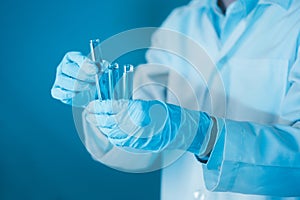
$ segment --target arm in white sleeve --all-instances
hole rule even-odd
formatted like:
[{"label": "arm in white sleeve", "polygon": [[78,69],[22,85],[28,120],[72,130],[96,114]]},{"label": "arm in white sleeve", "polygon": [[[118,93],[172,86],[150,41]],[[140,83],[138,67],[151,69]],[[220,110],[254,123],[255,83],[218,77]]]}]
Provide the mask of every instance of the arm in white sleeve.
[{"label": "arm in white sleeve", "polygon": [[225,191],[252,194],[276,196],[300,196],[300,54],[291,69],[288,79],[289,84],[283,101],[281,107],[281,119],[288,121],[281,124],[268,125],[249,122],[242,122],[218,118],[218,137],[209,159],[207,165],[203,165],[205,182],[208,189],[214,191]]}]

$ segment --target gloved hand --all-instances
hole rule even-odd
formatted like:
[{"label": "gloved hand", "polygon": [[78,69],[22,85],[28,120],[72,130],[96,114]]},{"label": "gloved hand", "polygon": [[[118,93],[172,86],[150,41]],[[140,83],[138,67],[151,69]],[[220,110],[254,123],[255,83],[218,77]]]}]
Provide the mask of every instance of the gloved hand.
[{"label": "gloved hand", "polygon": [[57,68],[56,78],[53,86],[51,90],[51,93],[54,98],[59,100],[64,103],[80,107],[87,105],[90,101],[95,99],[96,92],[95,83],[95,76],[98,71],[98,67],[91,60],[84,56],[79,52],[70,52],[65,55],[63,59]]},{"label": "gloved hand", "polygon": [[94,101],[89,104],[86,109],[86,120],[93,125],[98,127],[103,134],[105,134],[114,145],[124,147],[128,147],[132,149],[147,150],[157,152],[166,149],[176,149],[187,150],[197,155],[199,155],[206,134],[210,132],[213,122],[213,120],[205,113],[186,109],[159,101],[127,100],[110,100],[106,101]]}]

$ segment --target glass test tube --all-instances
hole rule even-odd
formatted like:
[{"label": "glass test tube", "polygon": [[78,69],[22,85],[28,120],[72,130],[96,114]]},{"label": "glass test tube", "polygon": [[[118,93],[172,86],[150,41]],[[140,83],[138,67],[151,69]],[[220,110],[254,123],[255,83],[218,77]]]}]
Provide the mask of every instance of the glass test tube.
[{"label": "glass test tube", "polygon": [[[100,73],[96,74],[95,77],[96,88],[98,97],[99,100],[110,99],[131,99],[133,90],[133,72],[134,68],[133,65],[125,65],[120,69],[118,64],[110,64],[102,59],[102,55],[100,47],[100,42],[99,38],[94,40],[90,40],[91,58],[96,64],[99,67]],[[99,75],[102,77],[99,79]]]},{"label": "glass test tube", "polygon": [[108,67],[101,75],[99,82],[100,82],[101,94],[102,100],[106,100],[109,99],[109,88],[108,86],[109,82],[109,78]]},{"label": "glass test tube", "polygon": [[119,79],[119,65],[116,63],[111,65],[110,66],[108,69],[109,70],[108,77],[109,81],[108,79],[109,96],[110,99],[118,99],[118,92],[116,88],[116,85]]},{"label": "glass test tube", "polygon": [[112,99],[118,99],[118,93],[116,89],[116,83],[118,82],[119,76],[119,69],[118,64],[111,64],[113,65],[108,65],[108,66],[104,72],[103,72],[101,77],[100,80],[101,95],[103,100]]},{"label": "glass test tube", "polygon": [[[100,40],[98,39],[94,39],[96,40],[90,40],[90,45],[91,57],[92,61],[94,61],[100,70],[101,73],[102,69],[101,65],[103,61],[102,59],[102,55],[100,47],[99,48]],[[102,99],[101,95],[101,91],[99,81],[99,77],[97,73],[95,76],[95,78],[96,90],[99,101],[100,100]]]},{"label": "glass test tube", "polygon": [[132,99],[133,87],[133,73],[134,69],[133,65],[127,64],[129,65],[124,65],[123,70],[122,91],[123,99]]}]

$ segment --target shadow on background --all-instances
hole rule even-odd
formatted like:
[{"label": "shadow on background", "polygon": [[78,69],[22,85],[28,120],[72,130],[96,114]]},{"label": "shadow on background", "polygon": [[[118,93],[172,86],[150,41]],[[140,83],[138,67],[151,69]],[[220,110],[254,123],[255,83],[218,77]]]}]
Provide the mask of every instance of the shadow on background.
[{"label": "shadow on background", "polygon": [[[85,149],[79,138],[74,126],[71,107],[65,105],[51,98],[50,90],[54,81],[56,67],[66,52],[71,51],[82,51],[85,55],[89,53],[89,39],[101,37],[101,39],[105,39],[115,34],[128,29],[147,26],[159,26],[173,8],[188,2],[187,0],[174,1],[170,0],[165,1],[157,0],[148,1],[132,0],[115,0],[107,1],[99,0],[73,1],[67,0],[29,1],[14,0],[1,2],[0,11],[1,32],[0,33],[1,47],[0,90],[1,88],[0,141],[0,200],[13,200],[17,199],[28,200],[62,200],[125,199],[159,199],[160,179],[159,172],[144,174],[127,174],[108,168],[93,160]],[[137,60],[143,58],[139,56]]]}]

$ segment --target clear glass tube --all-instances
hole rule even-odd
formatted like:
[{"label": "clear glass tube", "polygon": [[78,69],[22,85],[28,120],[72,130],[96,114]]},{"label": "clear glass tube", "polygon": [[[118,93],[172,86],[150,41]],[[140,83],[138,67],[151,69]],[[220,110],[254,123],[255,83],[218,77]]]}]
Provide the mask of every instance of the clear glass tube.
[{"label": "clear glass tube", "polygon": [[[91,56],[92,61],[94,61],[99,68],[100,73],[102,71],[101,67],[102,59],[102,55],[101,50],[99,44],[100,44],[100,40],[98,39],[94,39],[96,40],[90,40],[90,44]],[[99,101],[100,100],[102,99],[101,95],[101,91],[99,81],[99,75],[97,74],[96,73],[95,78],[96,90]]]}]

